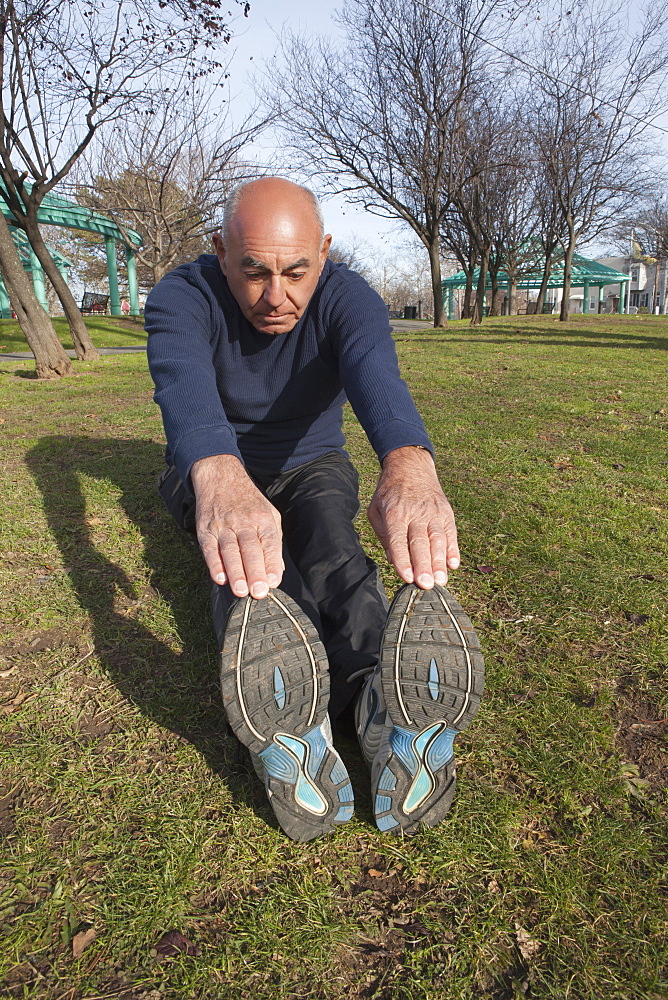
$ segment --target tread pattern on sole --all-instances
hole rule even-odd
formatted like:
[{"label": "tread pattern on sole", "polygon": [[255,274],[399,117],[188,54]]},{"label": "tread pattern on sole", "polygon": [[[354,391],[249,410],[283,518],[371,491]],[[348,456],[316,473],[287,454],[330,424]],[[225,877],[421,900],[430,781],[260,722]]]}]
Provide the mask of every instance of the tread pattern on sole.
[{"label": "tread pattern on sole", "polygon": [[484,664],[479,642],[472,625],[462,608],[444,588],[438,586],[424,592],[411,584],[399,590],[391,607],[381,649],[381,681],[392,729],[389,736],[388,756],[380,772],[374,791],[374,811],[379,829],[407,834],[416,833],[421,823],[432,827],[444,818],[454,798],[456,776],[453,743],[458,733],[470,724],[478,709],[484,686]]},{"label": "tread pattern on sole", "polygon": [[280,592],[272,591],[264,600],[257,601],[250,597],[241,599],[232,611],[226,627],[221,657],[221,685],[225,710],[235,735],[254,753],[261,753],[279,731],[301,736],[322,723],[326,714],[329,695],[329,678],[327,657],[314,626],[292,599]]},{"label": "tread pattern on sole", "polygon": [[232,611],[227,624],[221,656],[221,684],[224,708],[235,735],[259,759],[271,805],[283,830],[294,840],[307,841],[330,831],[337,825],[351,818],[353,811],[353,791],[345,766],[324,733],[329,693],[328,660],[314,626],[293,600],[280,591],[273,591],[259,602],[249,597],[239,600]]}]

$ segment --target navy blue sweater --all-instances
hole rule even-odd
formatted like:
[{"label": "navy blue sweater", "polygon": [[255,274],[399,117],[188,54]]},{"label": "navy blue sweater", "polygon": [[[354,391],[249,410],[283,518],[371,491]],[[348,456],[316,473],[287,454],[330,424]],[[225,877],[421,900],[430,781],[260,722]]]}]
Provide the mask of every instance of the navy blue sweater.
[{"label": "navy blue sweater", "polygon": [[291,469],[332,450],[343,451],[342,406],[347,397],[380,460],[392,449],[417,444],[432,450],[424,426],[399,371],[385,304],[362,278],[342,265],[327,262],[308,306],[292,332],[273,335],[256,331],[243,315],[213,254],[203,256],[166,274],[149,295],[145,310],[149,366],[156,388],[154,398],[161,408],[167,441],[166,461],[175,465],[185,483],[194,461],[216,454],[234,454],[250,467],[266,473]]}]

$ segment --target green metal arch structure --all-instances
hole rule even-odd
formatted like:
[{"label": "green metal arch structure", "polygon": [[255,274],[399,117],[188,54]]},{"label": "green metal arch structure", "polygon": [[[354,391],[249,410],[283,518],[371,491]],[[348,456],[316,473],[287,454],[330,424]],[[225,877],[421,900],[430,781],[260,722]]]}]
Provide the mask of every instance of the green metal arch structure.
[{"label": "green metal arch structure", "polygon": [[[75,203],[59,195],[50,194],[45,196],[38,211],[38,222],[42,224],[94,233],[103,236],[106,248],[110,311],[112,315],[122,315],[119,291],[116,255],[116,242],[124,246],[127,269],[130,315],[140,315],[134,249],[143,245],[142,237],[135,230],[129,229],[124,232],[111,220],[102,214]],[[0,209],[7,220],[24,267],[31,275],[36,296],[44,308],[48,312],[43,270],[23,231],[16,227],[16,219],[4,199],[0,197]],[[11,318],[11,307],[5,287],[0,278],[0,317]],[[67,269],[71,262],[52,250],[51,252],[62,275],[67,281]]]},{"label": "green metal arch structure", "polygon": [[[584,288],[583,312],[588,312],[590,287],[599,287],[599,302],[602,298],[602,289],[608,285],[619,284],[620,290],[618,312],[623,314],[628,294],[628,284],[631,280],[630,276],[600,263],[574,254],[571,271],[571,288]],[[466,287],[466,275],[464,271],[459,271],[454,275],[442,281],[444,304],[447,292],[448,319],[453,319],[454,315],[453,293],[455,289]],[[542,270],[533,270],[518,276],[516,286],[518,290],[539,289],[542,282]],[[547,285],[548,288],[559,288],[563,286],[564,270],[564,260],[554,261]],[[498,274],[498,287],[510,286],[509,278],[506,271],[500,270]],[[479,267],[474,271],[473,288],[477,287],[479,276]],[[491,278],[488,272],[486,279],[486,289],[492,290]]]}]

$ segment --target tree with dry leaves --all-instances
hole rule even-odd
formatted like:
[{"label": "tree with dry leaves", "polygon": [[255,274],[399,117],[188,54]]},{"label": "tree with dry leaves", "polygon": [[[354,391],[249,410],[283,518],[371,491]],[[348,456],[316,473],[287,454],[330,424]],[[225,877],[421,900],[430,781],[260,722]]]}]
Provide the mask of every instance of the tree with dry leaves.
[{"label": "tree with dry leaves", "polygon": [[77,186],[77,198],[79,202],[110,217],[124,234],[133,229],[140,232],[145,244],[135,250],[139,286],[148,291],[171,269],[203,252],[210,252],[210,233],[220,221],[224,204],[230,189],[256,171],[243,157],[244,149],[268,123],[251,112],[236,129],[229,122],[229,116],[220,110],[213,111],[213,87],[199,86],[175,105],[166,94],[159,105],[156,99],[152,116],[140,115],[107,133],[94,157],[86,164],[86,176],[80,171],[81,182]]},{"label": "tree with dry leaves", "polygon": [[[90,359],[97,356],[74,298],[54,263],[39,229],[38,211],[46,195],[59,187],[101,129],[109,128],[140,108],[150,115],[153,102],[178,88],[194,87],[211,72],[221,70],[215,46],[230,40],[229,13],[220,0],[118,0],[113,5],[86,0],[0,0],[0,71],[2,75],[0,113],[0,193],[18,226],[25,232],[41,264],[63,304],[78,358]],[[46,315],[36,302],[29,280],[24,276],[5,220],[0,217],[0,268],[13,306],[35,357],[39,377],[56,377],[72,370],[69,362]]]}]

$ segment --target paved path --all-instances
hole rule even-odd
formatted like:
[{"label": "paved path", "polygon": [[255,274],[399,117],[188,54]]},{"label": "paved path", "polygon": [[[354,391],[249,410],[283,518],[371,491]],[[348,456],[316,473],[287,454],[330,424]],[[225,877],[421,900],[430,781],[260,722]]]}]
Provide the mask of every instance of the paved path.
[{"label": "paved path", "polygon": [[[391,320],[390,324],[393,332],[403,332],[428,328],[432,325],[430,321],[406,320]],[[146,348],[143,344],[136,346],[125,346],[109,348],[99,348],[99,354],[104,355],[112,355],[145,352]],[[35,355],[30,351],[22,352],[0,353],[0,360],[33,360]],[[71,359],[77,356],[74,350],[69,349],[65,351]]]}]

